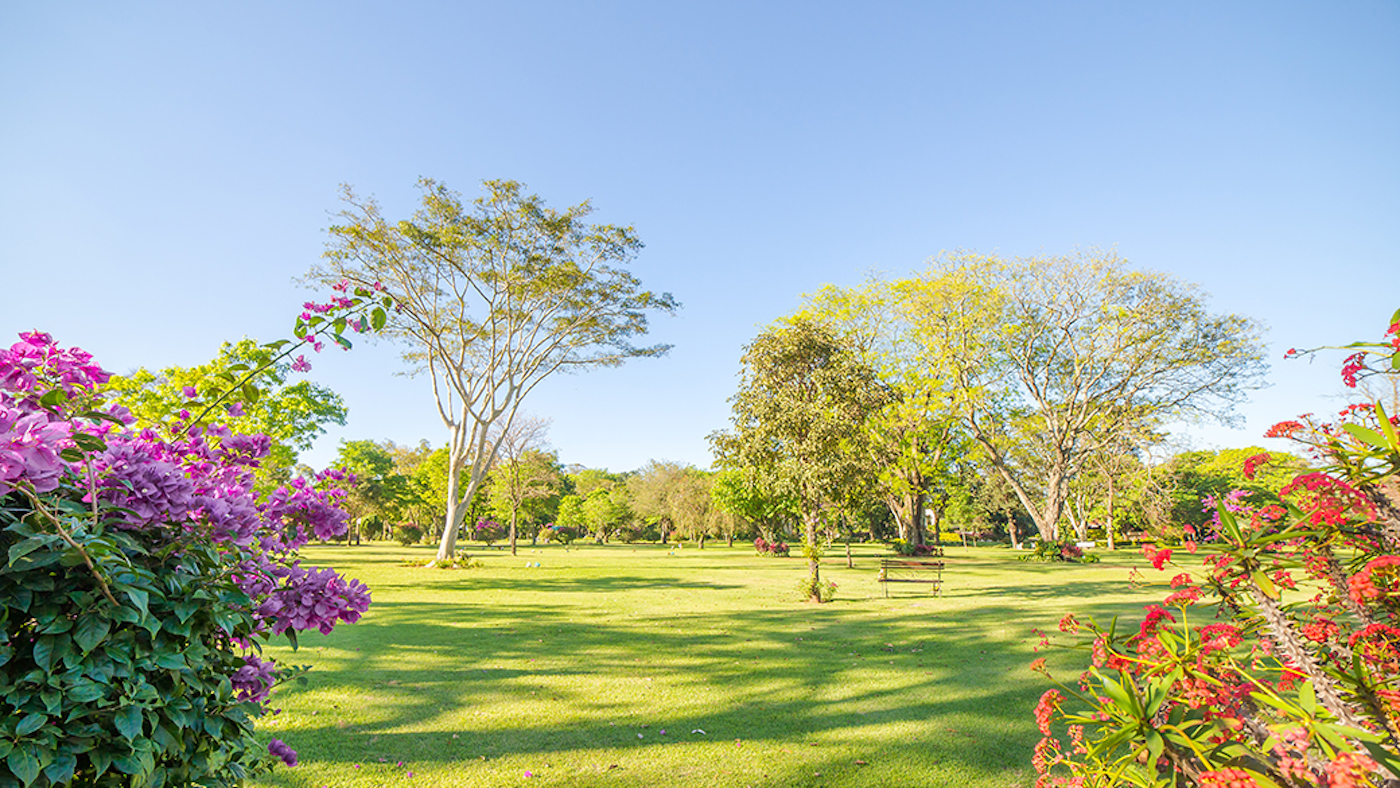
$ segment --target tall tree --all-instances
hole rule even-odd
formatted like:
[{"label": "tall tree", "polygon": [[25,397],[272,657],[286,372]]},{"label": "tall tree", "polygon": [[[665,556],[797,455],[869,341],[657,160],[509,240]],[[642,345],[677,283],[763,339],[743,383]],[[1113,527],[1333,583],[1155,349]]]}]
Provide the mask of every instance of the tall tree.
[{"label": "tall tree", "polygon": [[618,365],[630,358],[662,355],[669,346],[636,347],[629,341],[646,333],[649,312],[673,313],[677,305],[670,295],[650,292],[625,267],[643,246],[631,227],[587,223],[592,208],[587,202],[556,212],[514,181],[484,181],[486,194],[467,207],[459,195],[431,180],[421,180],[422,205],[410,220],[386,221],[374,200],[359,198],[346,187],[341,223],[332,226],[325,260],[308,274],[313,281],[383,288],[396,302],[382,333],[407,345],[403,355],[416,371],[429,373],[440,418],[450,431],[447,509],[437,558],[450,558],[468,505],[491,466],[523,400],[538,383],[555,372]]},{"label": "tall tree", "polygon": [[959,480],[954,460],[969,450],[953,409],[944,371],[936,358],[929,358],[917,334],[917,322],[908,311],[904,283],[874,280],[855,288],[827,287],[809,297],[802,313],[833,327],[866,365],[875,370],[890,394],[883,408],[866,422],[866,446],[870,453],[872,485],[894,517],[900,537],[915,545],[924,543],[925,512],[939,512]]},{"label": "tall tree", "polygon": [[493,470],[492,498],[496,509],[508,518],[508,538],[512,555],[516,555],[518,526],[521,510],[528,501],[547,497],[555,493],[560,479],[557,463],[552,456],[543,453],[545,433],[549,424],[548,420],[522,415],[515,420],[500,443],[500,460]]},{"label": "tall tree", "polygon": [[884,404],[886,393],[874,374],[831,330],[810,318],[799,316],[783,320],[758,335],[745,351],[739,389],[733,397],[733,430],[710,436],[721,465],[734,468],[754,467],[797,501],[804,528],[804,550],[809,562],[808,594],[813,600],[820,601],[818,529],[825,509],[846,499],[846,489],[858,476],[866,451],[858,445],[866,418]]},{"label": "tall tree", "polygon": [[675,462],[652,460],[626,479],[634,512],[647,524],[655,524],[661,536],[662,544],[666,543],[675,524],[674,508],[671,500],[687,467]]},{"label": "tall tree", "polygon": [[1135,271],[1113,253],[1087,252],[1064,257],[1009,258],[957,255],[943,258],[907,290],[910,308],[919,318],[921,339],[949,375],[954,405],[963,424],[1031,516],[1043,539],[1056,540],[1071,481],[1093,454],[1106,448],[1101,441],[1131,432],[1136,425],[1162,418],[1218,417],[1225,420],[1247,389],[1257,386],[1262,369],[1261,327],[1243,316],[1209,314],[1197,289],[1159,273]]},{"label": "tall tree", "polygon": [[[310,448],[315,439],[324,433],[326,423],[344,425],[347,411],[341,396],[324,386],[306,380],[287,382],[293,370],[291,361],[270,366],[259,378],[256,397],[244,397],[236,408],[216,419],[238,434],[266,434],[271,440],[271,454],[262,460],[256,476],[258,491],[265,493],[289,479],[299,452]],[[187,406],[192,391],[197,397],[217,388],[225,388],[248,369],[255,369],[273,361],[277,352],[248,338],[234,343],[224,343],[213,361],[190,368],[174,366],[154,372],[143,368],[124,376],[113,376],[107,390],[115,394],[119,403],[130,409],[140,427],[165,427],[164,420]]]},{"label": "tall tree", "polygon": [[682,537],[695,540],[702,550],[715,522],[710,514],[712,504],[711,489],[714,475],[691,466],[686,466],[676,479],[668,496],[668,508],[672,519]]}]

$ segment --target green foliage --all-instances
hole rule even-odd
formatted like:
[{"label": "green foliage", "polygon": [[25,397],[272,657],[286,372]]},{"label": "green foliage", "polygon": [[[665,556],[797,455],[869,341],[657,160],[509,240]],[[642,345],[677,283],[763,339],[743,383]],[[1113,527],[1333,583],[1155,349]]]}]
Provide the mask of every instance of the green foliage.
[{"label": "green foliage", "polygon": [[[1091,668],[1043,695],[1035,716],[1044,737],[1033,760],[1041,783],[1213,788],[1225,785],[1288,786],[1395,785],[1400,778],[1400,494],[1400,440],[1395,421],[1378,402],[1347,408],[1338,424],[1318,424],[1307,417],[1274,425],[1268,436],[1297,439],[1327,461],[1325,468],[1297,475],[1267,499],[1251,501],[1245,495],[1218,495],[1214,521],[1196,530],[1203,541],[1186,543],[1190,565],[1182,566],[1181,551],[1143,546],[1154,570],[1172,574],[1171,591],[1137,627],[1101,626],[1092,617],[1068,615],[1060,623],[1090,655]],[[1361,375],[1400,373],[1400,314],[1395,313],[1384,344],[1356,343],[1342,370],[1343,382],[1354,386]],[[1249,458],[1243,475],[1252,482],[1273,458],[1263,452]],[[1066,723],[1074,746],[1064,749],[1053,723]],[[1218,603],[1213,614],[1201,610],[1209,600]],[[1051,675],[1042,659],[1033,667]]]},{"label": "green foliage", "polygon": [[787,523],[797,520],[799,516],[796,499],[792,496],[779,494],[760,486],[760,478],[756,469],[727,468],[719,471],[711,488],[711,496],[715,506],[721,510],[742,518],[755,526],[764,538],[771,540],[780,538]]},{"label": "green foliage", "polygon": [[[1211,508],[1202,503],[1207,498],[1221,499],[1236,489],[1246,491],[1255,500],[1262,500],[1283,487],[1308,466],[1302,459],[1290,454],[1252,446],[1248,448],[1185,452],[1172,458],[1165,469],[1173,478],[1171,521],[1174,525],[1202,527],[1211,520]],[[1246,460],[1251,457],[1269,453],[1271,461],[1259,466],[1251,478],[1247,477],[1244,470]],[[1180,531],[1169,534],[1180,538]]]},{"label": "green foliage", "polygon": [[628,359],[663,355],[670,346],[637,347],[631,341],[647,333],[650,313],[672,313],[679,306],[670,294],[647,291],[627,267],[643,246],[632,227],[589,223],[592,206],[586,202],[558,211],[515,181],[484,180],[484,195],[467,205],[459,194],[432,180],[420,179],[421,205],[408,221],[386,221],[375,201],[358,198],[347,186],[344,197],[347,206],[331,229],[323,264],[310,271],[310,279],[385,288],[397,307],[385,317],[384,334],[405,344],[404,361],[431,374],[439,413],[451,432],[448,467],[465,472],[466,485],[459,487],[455,475],[450,478],[439,557],[450,557],[466,513],[530,391],[554,372],[624,364]]},{"label": "green foliage", "polygon": [[821,581],[805,577],[798,581],[796,588],[798,598],[823,603],[831,602],[835,597],[838,586],[834,580]]},{"label": "green foliage", "polygon": [[[272,440],[272,449],[258,470],[258,491],[265,493],[289,479],[299,451],[309,449],[317,437],[324,433],[326,423],[344,425],[347,411],[342,398],[328,388],[305,380],[289,383],[293,363],[284,358],[279,361],[280,348],[246,339],[222,345],[215,359],[191,368],[171,367],[155,372],[142,368],[126,376],[113,376],[106,389],[137,418],[137,427],[165,428],[170,417],[183,409],[198,413],[214,395],[252,370],[269,365],[258,377],[256,387],[249,383],[240,388],[236,401],[243,414],[235,416],[221,411],[217,420],[239,434],[267,434]],[[184,387],[193,387],[197,396],[187,398]]]},{"label": "green foliage", "polygon": [[1101,560],[1098,555],[1086,551],[1075,544],[1068,542],[1062,543],[1039,541],[1031,551],[1024,555],[1020,556],[1020,560],[1025,561],[1078,563],[1097,563]]},{"label": "green foliage", "polygon": [[[267,766],[254,737],[253,722],[262,713],[258,703],[238,701],[227,678],[243,664],[230,639],[248,636],[255,624],[245,594],[231,582],[217,547],[190,543],[176,554],[135,532],[91,527],[75,520],[70,532],[75,545],[65,545],[57,535],[38,527],[18,508],[0,508],[0,553],[10,558],[0,576],[0,666],[0,708],[6,715],[0,726],[0,783],[42,788],[73,783],[92,786],[183,785],[233,786]],[[119,605],[107,603],[84,566],[80,549],[107,568],[105,581]]]},{"label": "green foliage", "polygon": [[402,524],[394,529],[394,538],[402,545],[407,546],[419,543],[422,541],[424,534],[424,529],[416,524]]},{"label": "green foliage", "polygon": [[[887,401],[887,394],[872,370],[848,350],[828,327],[802,316],[781,322],[757,336],[745,352],[740,388],[733,398],[733,431],[711,435],[720,467],[751,470],[767,489],[796,500],[804,522],[806,549],[817,550],[817,523],[825,506],[838,506],[852,497],[851,488],[861,483],[867,469],[861,425]],[[813,587],[819,582],[818,558],[808,559]]]}]

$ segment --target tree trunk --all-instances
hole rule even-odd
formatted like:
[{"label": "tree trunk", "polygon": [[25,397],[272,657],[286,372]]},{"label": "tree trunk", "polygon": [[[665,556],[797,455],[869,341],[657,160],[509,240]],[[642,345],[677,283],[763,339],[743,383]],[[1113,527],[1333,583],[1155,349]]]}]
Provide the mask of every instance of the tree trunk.
[{"label": "tree trunk", "polygon": [[509,540],[511,553],[513,556],[517,555],[517,529],[518,509],[513,508],[512,513],[509,532]]},{"label": "tree trunk", "polygon": [[1115,529],[1114,520],[1114,489],[1113,478],[1111,474],[1108,475],[1107,520],[1105,527],[1105,531],[1107,542],[1107,549],[1112,552],[1115,548],[1115,538],[1114,533]]},{"label": "tree trunk", "polygon": [[912,496],[912,510],[910,520],[910,535],[908,540],[911,545],[919,546],[925,544],[924,514],[927,502],[927,496],[921,492]]},{"label": "tree trunk", "polygon": [[808,550],[811,589],[809,598],[813,601],[820,602],[818,587],[820,581],[819,566],[819,559],[816,552],[817,522],[819,515],[816,511],[812,511],[805,519],[805,539]]}]

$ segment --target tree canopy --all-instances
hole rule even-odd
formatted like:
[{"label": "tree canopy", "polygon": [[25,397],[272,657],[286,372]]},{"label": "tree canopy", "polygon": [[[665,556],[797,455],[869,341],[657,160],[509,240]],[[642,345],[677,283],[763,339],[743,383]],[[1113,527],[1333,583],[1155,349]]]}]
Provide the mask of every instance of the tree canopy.
[{"label": "tree canopy", "polygon": [[[430,376],[440,418],[450,431],[447,509],[438,558],[450,558],[466,508],[493,462],[523,400],[541,380],[557,372],[618,365],[630,358],[662,355],[668,345],[634,346],[632,340],[647,333],[649,313],[672,313],[678,305],[669,294],[648,291],[626,267],[643,246],[631,227],[588,223],[592,208],[588,201],[557,212],[514,180],[484,181],[485,195],[466,205],[460,196],[433,180],[421,180],[422,204],[410,219],[395,222],[385,219],[376,203],[345,189],[346,208],[332,229],[324,261],[308,274],[313,281],[383,288],[395,301],[382,334],[403,344],[405,361]],[[458,473],[465,471],[465,489],[459,488]]]},{"label": "tree canopy", "polygon": [[739,389],[733,398],[733,430],[711,436],[721,467],[753,467],[777,493],[792,496],[802,517],[810,571],[809,596],[820,600],[817,531],[825,508],[838,505],[848,497],[847,488],[861,476],[863,449],[853,444],[863,438],[859,426],[886,402],[887,395],[873,371],[845,346],[829,328],[807,317],[799,316],[778,322],[757,336],[745,351]]},{"label": "tree canopy", "polygon": [[[242,396],[236,408],[221,414],[218,420],[236,433],[268,435],[271,440],[271,452],[261,462],[257,475],[257,488],[262,492],[289,479],[299,452],[309,449],[328,423],[343,425],[348,411],[341,397],[325,386],[304,380],[288,383],[293,363],[287,362],[272,365],[259,376],[255,397]],[[273,360],[277,352],[248,338],[234,343],[224,343],[213,360],[194,367],[173,366],[155,372],[142,368],[124,376],[114,376],[107,387],[120,404],[128,408],[142,427],[163,427],[165,420],[208,391],[223,387],[246,370],[260,367]]]}]

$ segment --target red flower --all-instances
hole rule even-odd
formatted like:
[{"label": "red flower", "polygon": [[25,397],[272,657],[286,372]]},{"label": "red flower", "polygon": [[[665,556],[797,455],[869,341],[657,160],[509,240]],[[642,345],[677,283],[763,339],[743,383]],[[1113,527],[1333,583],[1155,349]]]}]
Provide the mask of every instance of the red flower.
[{"label": "red flower", "polygon": [[1050,736],[1050,721],[1053,714],[1062,698],[1061,693],[1055,689],[1051,689],[1044,692],[1036,706],[1034,712],[1038,727],[1043,736]]},{"label": "red flower", "polygon": [[1198,784],[1200,788],[1258,788],[1258,784],[1254,780],[1245,770],[1233,767],[1228,767],[1222,769],[1200,773]]},{"label": "red flower", "polygon": [[1277,423],[1271,427],[1265,434],[1265,437],[1290,437],[1296,433],[1304,430],[1305,428],[1303,424],[1297,421],[1291,420]]},{"label": "red flower", "polygon": [[1243,465],[1243,472],[1246,478],[1250,480],[1254,479],[1259,466],[1271,461],[1271,456],[1267,453],[1261,453],[1246,458]]}]

